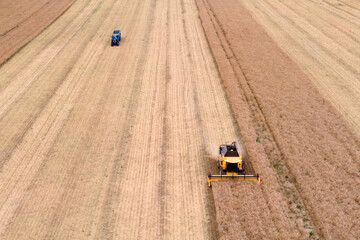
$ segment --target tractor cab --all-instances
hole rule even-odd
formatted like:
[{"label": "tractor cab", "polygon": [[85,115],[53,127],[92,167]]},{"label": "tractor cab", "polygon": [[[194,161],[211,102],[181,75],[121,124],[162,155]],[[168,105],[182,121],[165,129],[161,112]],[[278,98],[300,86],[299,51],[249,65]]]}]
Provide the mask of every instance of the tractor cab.
[{"label": "tractor cab", "polygon": [[114,30],[112,36],[111,42],[111,46],[115,45],[119,46],[119,42],[121,41],[121,34],[120,30]]}]

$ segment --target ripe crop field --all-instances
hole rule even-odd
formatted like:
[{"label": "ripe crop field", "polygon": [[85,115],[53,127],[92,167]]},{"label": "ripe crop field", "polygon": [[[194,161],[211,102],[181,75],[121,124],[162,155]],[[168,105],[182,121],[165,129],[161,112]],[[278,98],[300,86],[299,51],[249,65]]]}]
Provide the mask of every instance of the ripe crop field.
[{"label": "ripe crop field", "polygon": [[[212,0],[198,0],[201,19],[231,103],[253,166],[266,179],[260,189],[240,183],[228,184],[222,183],[215,187],[214,196],[216,204],[220,235],[226,238],[233,239],[237,237],[244,238],[297,239],[301,238],[348,239],[355,239],[359,236],[360,198],[359,188],[360,184],[360,145],[358,131],[350,126],[347,121],[319,91],[304,72],[274,41],[254,18],[241,1],[231,0],[224,2]],[[231,198],[233,204],[227,204]]]},{"label": "ripe crop field", "polygon": [[245,0],[241,1],[248,9],[254,18],[263,25],[267,32],[292,59],[297,62],[304,72],[308,74],[312,81],[329,101],[345,116],[360,134],[360,89],[359,85],[360,73],[360,31],[359,27],[360,21],[360,1],[350,0],[294,1],[253,1]]},{"label": "ripe crop field", "polygon": [[[0,3],[0,130],[0,239],[316,239],[356,239],[360,234],[360,187],[359,68],[358,41],[360,18],[357,12],[360,6],[356,1],[307,0],[297,3],[283,1],[211,0],[115,0],[21,1],[15,0]],[[209,172],[216,173],[217,146],[234,141],[241,143],[250,169],[261,175],[263,182],[232,181],[214,182],[212,189],[207,186],[206,177]],[[123,35],[119,46],[110,47],[111,32],[119,28]],[[28,35],[17,44],[12,40],[20,38],[29,25]]]}]

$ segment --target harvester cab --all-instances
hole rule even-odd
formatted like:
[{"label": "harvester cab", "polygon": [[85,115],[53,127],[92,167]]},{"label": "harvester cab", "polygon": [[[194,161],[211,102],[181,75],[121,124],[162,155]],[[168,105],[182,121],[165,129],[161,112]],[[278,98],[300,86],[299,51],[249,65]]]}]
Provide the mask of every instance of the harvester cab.
[{"label": "harvester cab", "polygon": [[254,180],[260,183],[262,179],[260,178],[258,174],[254,175],[245,175],[245,163],[242,158],[240,152],[239,146],[238,146],[237,142],[233,142],[232,144],[228,145],[224,144],[219,146],[219,158],[217,164],[220,171],[220,175],[216,175],[208,174],[208,184],[211,188],[211,181],[228,180],[232,179],[239,180]]},{"label": "harvester cab", "polygon": [[230,145],[220,145],[219,150],[218,168],[220,169],[220,174],[223,175],[228,173],[232,173],[245,174],[244,163],[240,154],[240,152],[238,146],[236,142],[234,142]]}]

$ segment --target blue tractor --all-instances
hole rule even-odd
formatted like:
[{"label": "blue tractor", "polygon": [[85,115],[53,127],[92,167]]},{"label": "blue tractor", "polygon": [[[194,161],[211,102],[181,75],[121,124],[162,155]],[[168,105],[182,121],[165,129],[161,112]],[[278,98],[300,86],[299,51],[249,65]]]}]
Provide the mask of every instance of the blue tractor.
[{"label": "blue tractor", "polygon": [[119,46],[119,42],[121,41],[121,34],[120,30],[114,30],[113,35],[112,33],[111,46],[115,45]]}]

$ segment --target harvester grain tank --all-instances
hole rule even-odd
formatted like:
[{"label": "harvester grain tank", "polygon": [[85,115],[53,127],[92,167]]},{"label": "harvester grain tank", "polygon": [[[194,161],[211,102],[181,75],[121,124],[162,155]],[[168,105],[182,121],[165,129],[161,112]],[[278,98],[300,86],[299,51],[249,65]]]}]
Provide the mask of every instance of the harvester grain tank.
[{"label": "harvester grain tank", "polygon": [[219,175],[215,175],[209,174],[208,177],[208,184],[211,188],[211,181],[228,180],[232,179],[237,180],[254,180],[260,183],[262,179],[260,178],[258,174],[254,175],[246,175],[245,167],[245,163],[241,156],[239,147],[236,141],[229,145],[225,144],[219,146],[219,156],[218,160],[217,165],[219,169],[220,173]]}]

